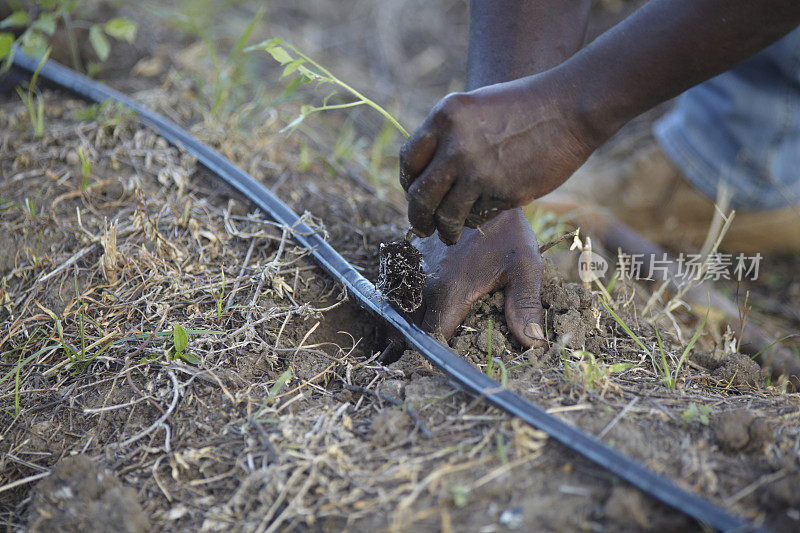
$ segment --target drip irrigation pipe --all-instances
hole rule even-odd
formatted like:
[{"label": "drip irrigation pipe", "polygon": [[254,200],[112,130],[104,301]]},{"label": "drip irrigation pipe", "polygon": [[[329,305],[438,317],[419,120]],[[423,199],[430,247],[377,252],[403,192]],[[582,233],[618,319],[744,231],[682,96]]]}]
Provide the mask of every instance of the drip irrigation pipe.
[{"label": "drip irrigation pipe", "polygon": [[[375,287],[290,208],[263,185],[219,153],[206,145],[171,121],[121,93],[50,60],[40,69],[39,78],[92,102],[116,101],[136,112],[139,120],[169,142],[195,156],[200,163],[251,201],[277,223],[292,228],[292,235],[299,245],[307,249],[323,270],[344,286],[363,308],[378,316],[402,334],[410,345],[417,350],[429,361],[471,393],[483,398],[491,404],[544,432],[570,449],[664,503],[719,531],[755,531],[754,527],[702,497],[684,490],[672,482],[608,446],[598,439],[549,414],[537,405],[504,388],[400,315],[377,291]],[[30,75],[39,67],[39,60],[26,55],[18,49],[14,51],[13,66]]]}]

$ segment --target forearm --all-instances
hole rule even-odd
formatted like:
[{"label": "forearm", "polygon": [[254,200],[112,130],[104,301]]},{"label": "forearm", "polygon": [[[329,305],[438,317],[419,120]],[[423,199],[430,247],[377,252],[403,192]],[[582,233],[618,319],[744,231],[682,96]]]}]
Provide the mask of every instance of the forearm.
[{"label": "forearm", "polygon": [[470,25],[467,73],[467,90],[532,75],[556,66],[576,52],[582,44],[590,5],[590,0],[472,0],[470,7]]},{"label": "forearm", "polygon": [[701,82],[725,71],[774,42],[800,24],[800,2],[793,0],[653,0],[558,68],[565,81],[564,91],[575,96],[590,135],[602,141],[635,116]]}]

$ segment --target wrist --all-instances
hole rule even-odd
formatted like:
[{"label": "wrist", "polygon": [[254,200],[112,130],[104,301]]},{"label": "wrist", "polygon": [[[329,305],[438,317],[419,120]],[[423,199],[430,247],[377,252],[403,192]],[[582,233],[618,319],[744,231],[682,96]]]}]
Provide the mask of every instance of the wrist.
[{"label": "wrist", "polygon": [[624,87],[603,75],[602,70],[591,65],[591,58],[584,53],[580,53],[548,73],[555,79],[556,93],[555,97],[562,112],[574,125],[576,136],[594,150],[616,133],[622,126],[637,115],[632,97],[627,95]]}]

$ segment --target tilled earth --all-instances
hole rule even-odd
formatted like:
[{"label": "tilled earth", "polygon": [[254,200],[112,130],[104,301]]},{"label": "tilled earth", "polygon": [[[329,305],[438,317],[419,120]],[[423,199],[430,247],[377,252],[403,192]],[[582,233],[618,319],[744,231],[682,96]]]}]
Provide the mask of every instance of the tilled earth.
[{"label": "tilled earth", "polygon": [[[411,350],[387,368],[375,362],[382,347],[374,320],[363,312],[292,243],[292,228],[278,227],[223,187],[191,158],[136,124],[135,118],[113,106],[92,106],[46,91],[46,130],[42,139],[34,137],[22,102],[7,97],[0,104],[0,187],[3,253],[0,265],[0,515],[8,530],[189,531],[376,530],[696,530],[700,526],[657,503],[533,429],[468,396]],[[471,362],[492,373],[510,388],[681,485],[752,521],[790,532],[800,526],[800,435],[797,398],[769,381],[748,357],[699,345],[680,373],[676,391],[667,388],[648,357],[599,304],[599,296],[565,279],[548,259],[541,296],[547,311],[548,347],[522,352],[504,324],[502,292],[480,300],[449,345]],[[276,135],[281,124],[268,112],[248,136],[223,127],[207,128],[180,83],[167,82],[163,87],[136,94],[137,99],[194,125],[193,132],[249,171],[287,201],[374,281],[379,244],[403,236],[403,215],[350,178],[332,174],[323,156],[301,163],[296,139]],[[616,310],[643,341],[655,348],[655,331],[640,315],[626,285],[615,289]],[[669,364],[674,370],[683,346],[662,330]],[[188,331],[188,347],[172,339],[176,324]]]}]

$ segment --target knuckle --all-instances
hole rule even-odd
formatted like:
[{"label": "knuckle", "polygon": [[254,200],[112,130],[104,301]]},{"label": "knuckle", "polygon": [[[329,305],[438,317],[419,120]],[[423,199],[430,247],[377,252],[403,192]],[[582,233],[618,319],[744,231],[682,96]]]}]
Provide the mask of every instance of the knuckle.
[{"label": "knuckle", "polygon": [[441,119],[450,122],[455,120],[465,106],[466,102],[465,93],[454,92],[447,95],[437,105],[437,116]]},{"label": "knuckle", "polygon": [[406,167],[410,164],[411,155],[412,149],[410,141],[407,141],[400,147],[399,158],[401,168]]}]

